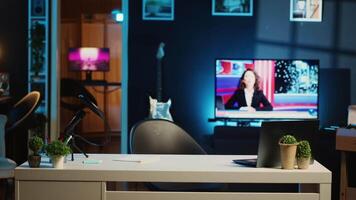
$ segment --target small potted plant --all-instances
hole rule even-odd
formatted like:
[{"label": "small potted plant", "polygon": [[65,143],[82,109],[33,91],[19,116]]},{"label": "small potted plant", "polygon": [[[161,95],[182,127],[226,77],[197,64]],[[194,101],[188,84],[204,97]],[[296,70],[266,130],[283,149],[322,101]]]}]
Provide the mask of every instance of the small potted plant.
[{"label": "small potted plant", "polygon": [[309,142],[307,140],[303,140],[301,141],[300,141],[297,147],[297,153],[296,153],[298,168],[301,169],[307,169],[309,166],[311,155],[311,150]]},{"label": "small potted plant", "polygon": [[30,138],[29,143],[29,147],[32,152],[28,157],[29,166],[34,168],[38,168],[40,165],[41,159],[41,155],[40,157],[39,153],[42,148],[44,144],[44,143],[41,137],[37,136],[34,136]]},{"label": "small potted plant", "polygon": [[70,147],[66,144],[59,140],[54,140],[54,141],[47,145],[45,149],[47,154],[51,159],[53,167],[56,168],[62,169],[63,168],[64,158],[67,155],[71,153],[71,151]]},{"label": "small potted plant", "polygon": [[283,169],[294,169],[294,164],[296,155],[296,151],[298,143],[295,137],[291,135],[283,135],[285,136],[281,137],[279,141],[281,158],[281,164]]}]

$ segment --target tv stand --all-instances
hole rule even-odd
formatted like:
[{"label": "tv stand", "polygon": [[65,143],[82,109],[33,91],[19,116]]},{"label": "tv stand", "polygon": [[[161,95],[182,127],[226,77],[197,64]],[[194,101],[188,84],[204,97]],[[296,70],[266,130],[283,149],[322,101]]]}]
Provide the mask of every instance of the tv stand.
[{"label": "tv stand", "polygon": [[223,126],[228,126],[245,127],[259,127],[261,126],[261,122],[259,119],[258,121],[254,120],[255,121],[245,120],[232,119],[226,118],[211,118],[207,120],[210,122],[223,122]]}]

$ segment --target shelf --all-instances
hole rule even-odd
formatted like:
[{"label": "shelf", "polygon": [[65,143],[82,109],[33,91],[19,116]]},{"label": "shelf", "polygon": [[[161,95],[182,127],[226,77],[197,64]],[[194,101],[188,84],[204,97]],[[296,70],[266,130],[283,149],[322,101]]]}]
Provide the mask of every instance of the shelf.
[{"label": "shelf", "polygon": [[[49,0],[44,0],[40,1],[34,0],[29,0],[28,3],[28,92],[36,90],[40,92],[41,96],[41,100],[40,104],[35,112],[41,114],[43,114],[48,117],[49,111],[49,82],[48,84],[49,77],[48,73],[49,61],[48,56],[49,52],[48,49],[50,44],[49,41],[49,32],[50,28],[49,23],[50,20],[49,15]],[[42,69],[38,74],[38,76],[35,76],[35,73],[31,70],[33,65],[32,51],[31,42],[30,44],[31,39],[31,35],[32,29],[36,23],[43,25],[44,30],[40,29],[41,33],[43,32],[44,39],[43,54],[44,57]],[[42,8],[39,12],[38,10],[33,10],[34,6]]]},{"label": "shelf", "polygon": [[31,16],[31,19],[34,20],[47,20],[47,17],[45,16]]}]

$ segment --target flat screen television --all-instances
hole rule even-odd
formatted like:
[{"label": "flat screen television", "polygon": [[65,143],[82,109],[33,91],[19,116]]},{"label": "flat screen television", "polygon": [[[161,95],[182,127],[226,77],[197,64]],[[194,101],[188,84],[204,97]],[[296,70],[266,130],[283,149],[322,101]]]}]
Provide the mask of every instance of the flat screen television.
[{"label": "flat screen television", "polygon": [[87,73],[87,80],[90,79],[91,81],[91,72],[95,72],[99,71],[104,72],[109,71],[110,55],[110,53],[109,48],[105,48],[85,47],[81,47],[79,48],[69,48],[68,56],[69,66],[69,70],[72,71],[83,71]]},{"label": "flat screen television", "polygon": [[[257,120],[288,120],[292,119],[305,120],[313,120],[318,118],[319,60],[264,59],[215,59],[215,119],[222,119]],[[245,80],[242,76],[246,70],[251,72],[245,74]],[[255,78],[250,78],[252,73]]]}]

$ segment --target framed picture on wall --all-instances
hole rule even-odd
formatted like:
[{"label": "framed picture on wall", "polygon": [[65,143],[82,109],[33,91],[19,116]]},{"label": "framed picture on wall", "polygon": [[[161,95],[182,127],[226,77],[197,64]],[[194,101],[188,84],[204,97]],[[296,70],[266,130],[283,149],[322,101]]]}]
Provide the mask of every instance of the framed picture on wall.
[{"label": "framed picture on wall", "polygon": [[321,22],[322,20],[322,0],[290,0],[290,21],[317,22]]},{"label": "framed picture on wall", "polygon": [[143,20],[174,20],[174,0],[143,0],[142,12]]},{"label": "framed picture on wall", "polygon": [[253,16],[253,0],[212,0],[212,15],[217,16]]}]

